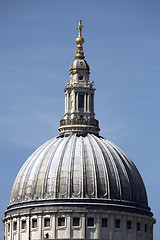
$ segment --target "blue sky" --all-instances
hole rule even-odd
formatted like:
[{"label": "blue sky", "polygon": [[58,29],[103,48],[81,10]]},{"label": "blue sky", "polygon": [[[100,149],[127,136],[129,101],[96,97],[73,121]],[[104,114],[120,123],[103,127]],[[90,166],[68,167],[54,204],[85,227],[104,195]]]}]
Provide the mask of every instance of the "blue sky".
[{"label": "blue sky", "polygon": [[[9,202],[10,194],[14,180],[21,166],[31,153],[44,142],[58,134],[59,121],[64,115],[64,95],[63,91],[65,84],[69,79],[69,67],[74,58],[76,50],[77,25],[79,19],[83,19],[83,36],[85,40],[84,47],[86,59],[90,66],[91,72],[90,79],[95,82],[96,91],[95,102],[96,118],[100,121],[101,135],[113,142],[128,154],[136,165],[142,175],[148,194],[149,204],[157,221],[154,232],[154,240],[158,240],[160,235],[160,210],[159,206],[160,200],[160,178],[159,174],[160,164],[159,158],[160,140],[160,42],[160,0],[154,0],[131,0],[67,1],[61,0],[57,1],[49,0],[44,1],[40,0],[28,1],[9,0],[0,2],[0,134],[0,155],[1,159],[0,178],[0,190],[1,194],[0,207],[1,218]],[[0,222],[0,240],[3,239],[3,224]]]}]

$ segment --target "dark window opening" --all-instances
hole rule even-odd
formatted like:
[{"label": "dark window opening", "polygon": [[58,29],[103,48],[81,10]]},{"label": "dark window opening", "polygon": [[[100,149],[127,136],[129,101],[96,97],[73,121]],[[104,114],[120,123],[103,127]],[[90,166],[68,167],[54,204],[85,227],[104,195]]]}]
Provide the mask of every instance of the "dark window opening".
[{"label": "dark window opening", "polygon": [[13,225],[13,230],[16,231],[17,229],[17,222],[14,222]]},{"label": "dark window opening", "polygon": [[87,218],[87,226],[94,226],[94,218]]},{"label": "dark window opening", "polygon": [[65,218],[64,217],[60,217],[59,219],[58,217],[58,226],[65,226]]},{"label": "dark window opening", "polygon": [[120,227],[121,223],[120,219],[116,219],[115,222],[115,228],[120,228],[121,226]]},{"label": "dark window opening", "polygon": [[87,92],[86,94],[86,111],[89,111],[88,101],[88,97],[89,97]]},{"label": "dark window opening", "polygon": [[106,218],[102,218],[102,227],[108,227],[108,219]]},{"label": "dark window opening", "polygon": [[47,233],[46,232],[45,239],[49,239],[49,234]]},{"label": "dark window opening", "polygon": [[127,223],[127,229],[131,230],[132,228],[132,221],[128,220]]},{"label": "dark window opening", "polygon": [[75,106],[74,107],[76,111],[78,111],[77,106],[77,92],[75,92]]},{"label": "dark window opening", "polygon": [[145,233],[149,232],[148,231],[148,225],[146,223],[144,226]]},{"label": "dark window opening", "polygon": [[80,218],[78,217],[74,217],[73,220],[73,226],[80,226]]},{"label": "dark window opening", "polygon": [[22,220],[21,224],[21,228],[24,229],[26,229],[26,220]]},{"label": "dark window opening", "polygon": [[84,108],[84,94],[79,94],[78,97],[78,108],[81,108],[79,109]]},{"label": "dark window opening", "polygon": [[81,75],[77,78],[79,78],[79,80],[83,80],[83,76]]},{"label": "dark window opening", "polygon": [[71,106],[70,96],[70,92],[68,96],[68,102],[69,100],[68,105],[69,110]]},{"label": "dark window opening", "polygon": [[137,231],[141,231],[141,223],[139,222],[137,222]]},{"label": "dark window opening", "polygon": [[8,223],[8,232],[10,232],[10,223]]},{"label": "dark window opening", "polygon": [[50,218],[44,218],[44,227],[50,227]]},{"label": "dark window opening", "polygon": [[37,219],[32,219],[32,228],[37,228]]},{"label": "dark window opening", "polygon": [[91,94],[91,112],[95,111],[94,110],[94,96],[95,95]]}]

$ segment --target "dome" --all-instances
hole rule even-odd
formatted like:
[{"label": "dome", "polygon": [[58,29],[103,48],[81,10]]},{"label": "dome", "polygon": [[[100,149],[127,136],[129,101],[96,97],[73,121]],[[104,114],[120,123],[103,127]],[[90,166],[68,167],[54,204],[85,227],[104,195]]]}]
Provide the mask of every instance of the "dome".
[{"label": "dome", "polygon": [[139,207],[148,210],[148,204],[145,188],[143,182],[139,173],[132,161],[128,157],[127,155],[111,142],[104,138],[95,136],[94,134],[88,134],[85,136],[77,136],[76,134],[72,134],[65,137],[57,137],[48,141],[38,148],[28,159],[24,164],[18,174],[13,187],[11,195],[10,204],[13,205],[18,203],[29,202],[37,200],[45,201],[46,200],[52,200],[56,201],[61,200],[75,200],[86,202],[87,200],[104,202],[104,200],[115,202],[115,204],[122,205],[139,205]]},{"label": "dome", "polygon": [[[83,41],[78,40],[77,44],[76,58],[71,65],[70,72],[70,81],[66,83],[64,91],[65,95],[65,107],[64,118],[60,119],[59,135],[40,146],[25,162],[19,172],[15,180],[11,194],[10,203],[3,219],[5,230],[5,240],[16,239],[30,240],[41,239],[98,239],[96,240],[112,239],[125,240],[132,239],[145,240],[149,240],[153,239],[153,224],[155,223],[152,212],[148,205],[147,195],[143,181],[137,169],[134,164],[124,152],[111,142],[99,135],[99,121],[95,118],[94,103],[95,90],[94,83],[89,81],[89,64],[84,60]],[[79,34],[78,38],[82,40],[81,32],[83,27],[80,19],[78,28]]]},{"label": "dome", "polygon": [[74,70],[85,70],[89,71],[89,66],[86,60],[82,59],[78,59],[80,58],[76,59],[72,62],[70,69],[70,72]]}]

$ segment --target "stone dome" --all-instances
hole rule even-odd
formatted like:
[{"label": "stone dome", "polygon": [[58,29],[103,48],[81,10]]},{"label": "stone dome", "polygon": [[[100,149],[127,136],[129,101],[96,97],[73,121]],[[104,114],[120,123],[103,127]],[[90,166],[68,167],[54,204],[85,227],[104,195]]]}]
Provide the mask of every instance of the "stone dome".
[{"label": "stone dome", "polygon": [[85,70],[89,71],[89,66],[86,60],[79,58],[81,59],[77,58],[79,59],[75,59],[72,63],[70,68],[70,72],[72,72],[74,70]]},{"label": "stone dome", "polygon": [[149,213],[146,191],[141,177],[137,169],[133,163],[125,153],[107,139],[90,134],[83,136],[77,136],[77,134],[73,134],[63,137],[56,137],[48,141],[38,148],[28,159],[24,164],[18,174],[11,193],[10,206],[26,202],[39,201],[44,202],[47,200],[60,201],[58,200],[86,202],[91,201],[103,204],[109,204],[134,208],[134,206]]},{"label": "stone dome", "polygon": [[[84,55],[82,41],[77,42],[76,60],[71,64],[70,73],[70,81],[66,83],[64,91],[65,95],[65,109],[64,118],[60,120],[59,135],[40,146],[26,161],[19,172],[14,183],[11,194],[10,203],[3,219],[4,224],[5,240],[18,239],[29,240],[42,239],[97,239],[127,240],[131,239],[144,240],[153,240],[153,225],[155,222],[152,212],[148,205],[147,195],[143,181],[137,169],[134,164],[125,153],[112,143],[99,135],[99,121],[95,118],[94,105],[94,95],[95,91],[94,84],[89,82],[89,65],[84,59]],[[81,19],[78,28],[80,39],[82,28]]]}]

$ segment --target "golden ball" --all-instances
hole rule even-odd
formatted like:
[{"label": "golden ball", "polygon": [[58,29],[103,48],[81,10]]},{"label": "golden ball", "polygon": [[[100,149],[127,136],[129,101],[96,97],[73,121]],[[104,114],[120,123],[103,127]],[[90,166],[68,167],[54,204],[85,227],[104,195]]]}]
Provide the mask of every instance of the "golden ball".
[{"label": "golden ball", "polygon": [[76,37],[76,43],[82,45],[84,43],[84,39],[82,37],[78,37],[77,39]]}]

